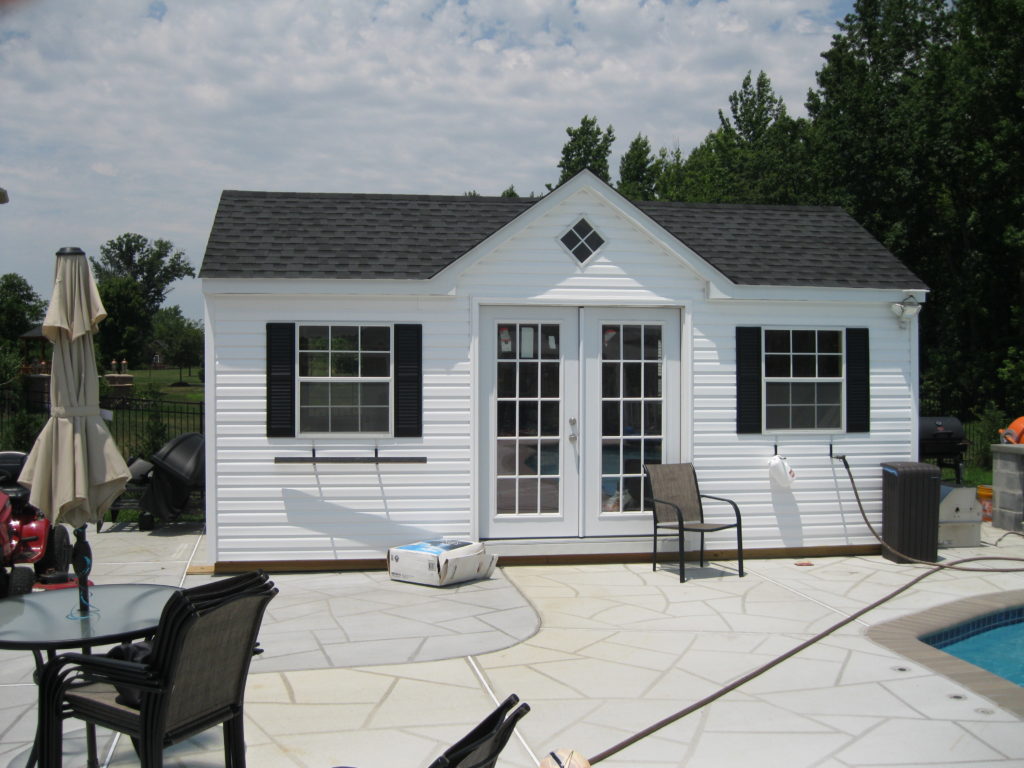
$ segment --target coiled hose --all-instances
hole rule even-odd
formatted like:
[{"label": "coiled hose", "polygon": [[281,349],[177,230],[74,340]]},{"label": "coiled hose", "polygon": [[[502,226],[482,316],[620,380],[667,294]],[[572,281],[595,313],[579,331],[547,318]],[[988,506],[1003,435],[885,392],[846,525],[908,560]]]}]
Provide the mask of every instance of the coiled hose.
[{"label": "coiled hose", "polygon": [[[909,562],[929,566],[929,570],[925,571],[892,592],[859,610],[772,660],[744,675],[712,694],[655,723],[589,759],[590,765],[594,765],[634,744],[646,737],[694,712],[735,690],[840,629],[851,623],[934,574],[947,569],[974,572],[1011,573],[1024,572],[1024,559],[1015,557],[987,556],[977,556],[944,563],[933,563],[909,557],[899,552],[885,542],[867,518],[850,466],[845,455],[834,455],[834,459],[842,461],[851,483],[860,513],[865,524],[884,549]],[[982,567],[969,567],[965,564],[992,561],[1021,563],[1015,567],[986,568]]]}]

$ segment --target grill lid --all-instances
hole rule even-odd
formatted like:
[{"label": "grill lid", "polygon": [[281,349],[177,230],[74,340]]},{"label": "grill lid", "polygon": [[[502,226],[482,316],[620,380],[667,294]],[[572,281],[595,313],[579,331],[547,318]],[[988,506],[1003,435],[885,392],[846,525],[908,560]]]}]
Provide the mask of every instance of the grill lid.
[{"label": "grill lid", "polygon": [[921,416],[919,420],[919,442],[932,441],[937,441],[958,443],[964,441],[965,431],[961,421],[955,417],[937,417]]}]

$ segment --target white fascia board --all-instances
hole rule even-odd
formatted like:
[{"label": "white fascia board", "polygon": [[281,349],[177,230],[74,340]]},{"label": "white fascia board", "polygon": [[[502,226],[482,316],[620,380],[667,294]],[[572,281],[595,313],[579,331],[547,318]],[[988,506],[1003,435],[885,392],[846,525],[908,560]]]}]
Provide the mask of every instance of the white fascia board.
[{"label": "white fascia board", "polygon": [[729,283],[730,288],[728,292],[720,290],[718,286],[709,286],[708,301],[754,301],[809,302],[818,303],[825,302],[874,304],[880,302],[900,302],[911,295],[922,304],[926,302],[928,291],[920,289],[874,288],[798,286],[741,285]]},{"label": "white fascia board", "polygon": [[434,280],[394,280],[390,279],[372,280],[352,280],[328,278],[308,279],[278,278],[202,278],[202,293],[206,296],[247,294],[256,295],[319,295],[398,296],[448,295],[452,291]]}]

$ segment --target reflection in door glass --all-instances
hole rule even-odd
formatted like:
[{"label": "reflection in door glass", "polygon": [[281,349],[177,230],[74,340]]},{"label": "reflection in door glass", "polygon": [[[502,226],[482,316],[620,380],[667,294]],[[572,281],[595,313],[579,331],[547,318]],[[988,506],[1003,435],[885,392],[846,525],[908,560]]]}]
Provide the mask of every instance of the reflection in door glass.
[{"label": "reflection in door glass", "polygon": [[534,324],[500,323],[497,328],[497,392],[495,435],[496,511],[500,516],[555,514],[560,513],[560,458],[561,392],[560,327],[556,324]]},{"label": "reflection in door glass", "polygon": [[602,329],[602,454],[601,507],[603,513],[638,513],[652,508],[645,496],[645,485],[643,481],[643,464],[660,462],[662,454],[663,416],[662,399],[664,354],[661,324],[603,324]]}]

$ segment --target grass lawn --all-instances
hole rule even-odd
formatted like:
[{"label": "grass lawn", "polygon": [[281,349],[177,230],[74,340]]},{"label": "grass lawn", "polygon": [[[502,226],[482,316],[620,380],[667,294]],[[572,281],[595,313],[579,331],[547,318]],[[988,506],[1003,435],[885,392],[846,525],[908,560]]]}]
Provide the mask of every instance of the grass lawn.
[{"label": "grass lawn", "polygon": [[193,367],[189,376],[189,369],[168,368],[154,369],[144,369],[132,371],[135,386],[156,385],[167,400],[174,401],[181,401],[202,402],[204,398],[204,384],[199,378],[200,367]]}]

